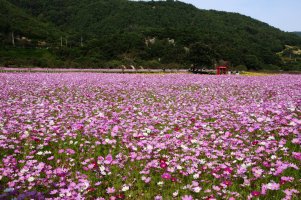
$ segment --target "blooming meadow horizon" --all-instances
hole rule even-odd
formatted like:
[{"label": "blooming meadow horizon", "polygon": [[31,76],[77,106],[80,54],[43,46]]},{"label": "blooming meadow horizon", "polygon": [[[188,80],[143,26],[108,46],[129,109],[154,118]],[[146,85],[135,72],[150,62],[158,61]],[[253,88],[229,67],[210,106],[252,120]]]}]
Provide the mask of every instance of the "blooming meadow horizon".
[{"label": "blooming meadow horizon", "polygon": [[284,75],[253,77],[229,76],[204,76],[188,74],[149,75],[137,74],[59,73],[55,74],[37,73],[1,73],[0,77],[2,89],[0,95],[0,199],[124,199],[179,199],[183,200],[202,199],[297,199],[301,191],[301,176],[300,172],[301,156],[301,75]]}]

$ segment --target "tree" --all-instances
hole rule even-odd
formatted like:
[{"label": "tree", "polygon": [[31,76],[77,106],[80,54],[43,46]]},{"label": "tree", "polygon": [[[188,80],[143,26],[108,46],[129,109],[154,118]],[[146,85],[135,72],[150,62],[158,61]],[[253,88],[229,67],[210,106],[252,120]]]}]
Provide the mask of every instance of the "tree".
[{"label": "tree", "polygon": [[244,62],[248,69],[248,70],[252,69],[250,70],[259,70],[260,68],[260,63],[257,57],[258,56],[252,55],[246,55],[244,59]]},{"label": "tree", "polygon": [[194,43],[194,44],[190,46],[189,59],[190,60],[192,64],[199,66],[204,66],[209,67],[211,68],[214,64],[218,57],[217,53],[207,45],[199,42],[198,43]]}]

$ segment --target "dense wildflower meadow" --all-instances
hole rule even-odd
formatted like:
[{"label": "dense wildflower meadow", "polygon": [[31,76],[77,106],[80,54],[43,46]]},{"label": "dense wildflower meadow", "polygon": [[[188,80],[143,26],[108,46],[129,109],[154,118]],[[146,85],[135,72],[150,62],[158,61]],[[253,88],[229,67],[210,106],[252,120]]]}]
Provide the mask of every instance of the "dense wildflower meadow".
[{"label": "dense wildflower meadow", "polygon": [[58,74],[35,73],[2,73],[0,79],[0,199],[96,199],[103,200],[132,199],[137,200],[148,199],[161,200],[230,199],[300,199],[301,185],[301,75],[282,75],[254,77],[228,76],[209,76],[182,74],[133,75],[119,74],[73,73]]}]

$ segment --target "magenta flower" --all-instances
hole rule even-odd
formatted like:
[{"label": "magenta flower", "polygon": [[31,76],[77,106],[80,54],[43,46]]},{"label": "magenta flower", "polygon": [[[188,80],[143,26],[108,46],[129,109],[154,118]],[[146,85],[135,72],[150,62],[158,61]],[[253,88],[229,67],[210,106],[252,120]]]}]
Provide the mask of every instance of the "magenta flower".
[{"label": "magenta flower", "polygon": [[161,162],[163,163],[160,163],[160,167],[164,169],[167,168],[167,164],[165,162]]},{"label": "magenta flower", "polygon": [[229,167],[227,167],[223,170],[227,173],[230,174],[233,172],[233,169]]},{"label": "magenta flower", "polygon": [[84,128],[84,124],[80,123],[78,123],[74,125],[74,129],[77,130],[82,130]]},{"label": "magenta flower", "polygon": [[257,197],[261,195],[262,194],[258,191],[252,191],[251,194],[252,196]]},{"label": "magenta flower", "polygon": [[234,183],[230,182],[232,181],[227,180],[223,181],[223,184],[227,186],[230,186]]},{"label": "magenta flower", "polygon": [[167,179],[168,180],[172,178],[170,174],[169,173],[165,173],[161,176],[163,179]]}]

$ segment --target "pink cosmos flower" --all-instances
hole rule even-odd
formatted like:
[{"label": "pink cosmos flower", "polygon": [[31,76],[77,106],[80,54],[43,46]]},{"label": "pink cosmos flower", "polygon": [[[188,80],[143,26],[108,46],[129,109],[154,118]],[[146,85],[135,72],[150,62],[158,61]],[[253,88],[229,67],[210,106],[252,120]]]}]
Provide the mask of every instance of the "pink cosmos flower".
[{"label": "pink cosmos flower", "polygon": [[99,182],[97,182],[93,185],[97,186],[101,185],[101,184],[100,180]]},{"label": "pink cosmos flower", "polygon": [[148,176],[144,181],[146,182],[144,183],[149,183],[151,180],[150,176],[149,178]]},{"label": "pink cosmos flower", "polygon": [[74,130],[82,130],[84,128],[84,124],[80,123],[78,123],[74,125]]},{"label": "pink cosmos flower", "polygon": [[113,187],[109,188],[111,187],[107,188],[107,190],[106,190],[108,194],[111,194],[115,192],[115,188]]},{"label": "pink cosmos flower", "polygon": [[212,188],[214,189],[212,190],[219,191],[222,189],[219,187],[214,185]]},{"label": "pink cosmos flower", "polygon": [[67,175],[68,170],[64,168],[58,168],[54,171],[56,171],[56,173],[59,177],[63,177]]},{"label": "pink cosmos flower", "polygon": [[100,155],[97,159],[97,163],[100,164],[104,161],[104,158],[101,156]]},{"label": "pink cosmos flower", "polygon": [[232,182],[228,180],[224,180],[226,181],[223,181],[223,184],[227,186],[231,186],[232,184]]},{"label": "pink cosmos flower", "polygon": [[156,200],[163,200],[163,197],[159,195],[158,195],[153,199]]},{"label": "pink cosmos flower", "polygon": [[114,126],[112,130],[111,135],[113,137],[117,136],[117,135],[119,128],[118,126]]},{"label": "pink cosmos flower", "polygon": [[165,173],[161,176],[163,179],[167,179],[167,180],[171,179],[171,175],[169,173]]},{"label": "pink cosmos flower", "polygon": [[184,197],[183,195],[181,199],[184,200],[193,200],[193,197],[190,195],[185,195]]},{"label": "pink cosmos flower", "polygon": [[64,149],[61,149],[57,152],[60,154],[64,153]]},{"label": "pink cosmos flower", "polygon": [[280,184],[272,182],[273,183],[268,183],[267,185],[267,189],[274,190],[279,190],[280,188]]},{"label": "pink cosmos flower", "polygon": [[233,169],[229,167],[225,167],[227,168],[224,168],[224,172],[228,173],[226,174],[231,174],[233,171]]},{"label": "pink cosmos flower", "polygon": [[104,163],[107,164],[111,164],[113,160],[113,158],[111,154],[110,154],[106,156]]},{"label": "pink cosmos flower", "polygon": [[301,160],[301,152],[293,152],[292,154],[295,159],[300,160]]},{"label": "pink cosmos flower", "polygon": [[269,182],[271,183],[265,184],[262,185],[261,194],[265,195],[267,190],[279,190],[280,188],[280,184],[273,182]]},{"label": "pink cosmos flower", "polygon": [[271,163],[270,163],[266,161],[264,161],[263,164],[265,167],[271,167]]},{"label": "pink cosmos flower", "polygon": [[286,195],[285,200],[289,200],[293,198],[291,197],[295,194],[299,194],[300,192],[298,190],[294,189],[287,189],[283,191]]},{"label": "pink cosmos flower", "polygon": [[49,160],[49,161],[54,159],[54,156],[52,156],[46,159]]},{"label": "pink cosmos flower", "polygon": [[264,171],[259,167],[256,167],[252,168],[252,171],[255,177],[257,178],[261,177]]},{"label": "pink cosmos flower", "polygon": [[52,195],[57,194],[59,192],[57,190],[53,190],[49,193]]},{"label": "pink cosmos flower", "polygon": [[294,177],[287,177],[283,176],[282,178],[281,176],[281,180],[285,181],[286,182],[293,182],[294,181]]},{"label": "pink cosmos flower", "polygon": [[95,164],[91,163],[93,164],[89,164],[88,167],[89,169],[93,169],[95,166]]},{"label": "pink cosmos flower", "polygon": [[71,155],[75,154],[75,151],[72,149],[66,149],[66,153]]}]

